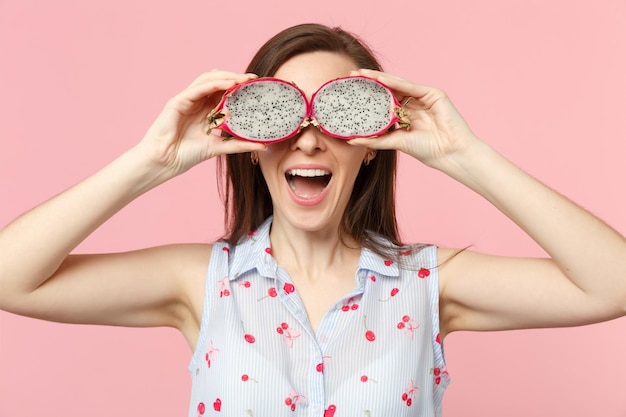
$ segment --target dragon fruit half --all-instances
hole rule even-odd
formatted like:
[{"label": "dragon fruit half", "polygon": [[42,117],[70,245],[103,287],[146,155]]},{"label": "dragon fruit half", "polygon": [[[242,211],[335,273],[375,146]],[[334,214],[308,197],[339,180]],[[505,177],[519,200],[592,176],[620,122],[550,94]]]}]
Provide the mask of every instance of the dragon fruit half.
[{"label": "dragon fruit half", "polygon": [[218,129],[230,136],[249,141],[271,143],[288,139],[298,134],[300,130],[310,124],[316,126],[326,135],[347,140],[358,137],[374,137],[385,133],[394,127],[409,127],[410,123],[407,112],[402,107],[389,88],[376,80],[361,76],[337,78],[326,83],[314,93],[310,102],[306,98],[305,93],[292,83],[270,77],[254,79],[235,86],[226,92],[218,105],[207,117],[209,124],[208,134],[214,129]]}]

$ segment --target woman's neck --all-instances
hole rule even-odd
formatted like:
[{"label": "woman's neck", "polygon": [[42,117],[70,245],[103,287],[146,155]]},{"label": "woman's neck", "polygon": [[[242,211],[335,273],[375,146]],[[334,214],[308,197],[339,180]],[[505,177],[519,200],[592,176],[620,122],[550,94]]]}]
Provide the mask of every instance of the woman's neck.
[{"label": "woman's neck", "polygon": [[350,236],[341,233],[339,227],[330,227],[317,231],[305,231],[286,227],[279,222],[273,222],[270,234],[270,239],[272,247],[272,253],[277,262],[293,276],[297,275],[300,279],[305,279],[312,282],[320,279],[328,275],[329,271],[335,271],[343,269],[348,265],[356,265],[360,256],[361,246]]}]

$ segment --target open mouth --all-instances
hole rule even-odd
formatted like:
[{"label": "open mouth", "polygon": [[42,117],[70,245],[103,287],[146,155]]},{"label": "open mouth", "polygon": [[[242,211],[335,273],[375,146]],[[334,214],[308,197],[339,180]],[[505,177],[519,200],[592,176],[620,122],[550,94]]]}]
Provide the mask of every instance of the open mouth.
[{"label": "open mouth", "polygon": [[328,185],[332,177],[331,173],[325,170],[319,169],[292,169],[286,172],[285,176],[290,188],[296,196],[305,199],[312,199],[320,195]]}]

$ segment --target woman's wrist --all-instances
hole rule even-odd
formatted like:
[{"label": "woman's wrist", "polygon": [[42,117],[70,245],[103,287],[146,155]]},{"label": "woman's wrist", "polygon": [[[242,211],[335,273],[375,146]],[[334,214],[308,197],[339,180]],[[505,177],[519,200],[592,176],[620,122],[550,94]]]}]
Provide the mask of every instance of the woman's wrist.
[{"label": "woman's wrist", "polygon": [[140,143],[126,151],[115,160],[111,164],[115,171],[122,176],[121,181],[127,183],[125,187],[129,192],[133,199],[165,182],[174,177],[175,175],[169,167],[161,161],[154,157],[152,153],[144,146]]},{"label": "woman's wrist", "polygon": [[459,180],[471,169],[475,162],[485,157],[488,152],[493,151],[487,144],[470,132],[464,137],[454,141],[454,149],[440,149],[437,156],[431,159],[431,161],[425,161],[426,165],[440,171],[453,178]]}]

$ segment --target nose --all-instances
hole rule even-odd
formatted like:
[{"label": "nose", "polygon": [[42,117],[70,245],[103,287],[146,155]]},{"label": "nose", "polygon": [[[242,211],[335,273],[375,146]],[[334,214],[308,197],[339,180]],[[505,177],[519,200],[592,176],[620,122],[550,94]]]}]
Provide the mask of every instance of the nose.
[{"label": "nose", "polygon": [[325,139],[323,133],[319,131],[319,129],[312,125],[308,125],[302,129],[298,135],[291,139],[290,149],[294,151],[299,150],[308,155],[314,154],[316,152],[325,150],[326,146]]}]

